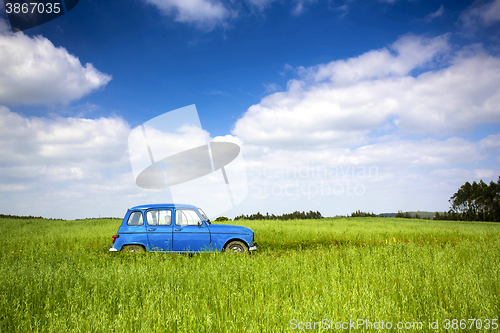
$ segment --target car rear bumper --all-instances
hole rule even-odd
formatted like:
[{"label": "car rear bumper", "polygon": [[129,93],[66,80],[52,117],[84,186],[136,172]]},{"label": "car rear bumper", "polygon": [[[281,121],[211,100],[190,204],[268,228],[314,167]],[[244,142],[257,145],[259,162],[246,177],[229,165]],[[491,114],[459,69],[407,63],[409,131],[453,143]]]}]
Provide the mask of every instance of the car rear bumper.
[{"label": "car rear bumper", "polygon": [[109,251],[112,252],[117,252],[118,250],[116,248],[112,247],[110,247]]},{"label": "car rear bumper", "polygon": [[253,251],[257,250],[258,246],[257,242],[256,244],[255,242],[252,247],[249,248],[249,251]]}]

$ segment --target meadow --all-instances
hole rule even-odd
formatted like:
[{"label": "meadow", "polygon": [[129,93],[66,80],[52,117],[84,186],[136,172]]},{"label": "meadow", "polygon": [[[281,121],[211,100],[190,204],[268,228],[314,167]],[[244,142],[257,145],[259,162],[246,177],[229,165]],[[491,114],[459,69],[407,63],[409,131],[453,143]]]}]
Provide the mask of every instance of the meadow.
[{"label": "meadow", "polygon": [[[192,256],[161,253],[110,253],[111,236],[115,234],[121,221],[116,219],[102,219],[70,221],[0,219],[0,332],[302,332],[341,331],[345,332],[412,331],[452,332],[456,331],[493,332],[500,313],[500,223],[436,221],[389,218],[329,218],[318,220],[266,221],[236,221],[255,230],[259,251],[248,256],[229,253],[205,253]],[[461,330],[460,326],[465,318],[467,329]]]}]

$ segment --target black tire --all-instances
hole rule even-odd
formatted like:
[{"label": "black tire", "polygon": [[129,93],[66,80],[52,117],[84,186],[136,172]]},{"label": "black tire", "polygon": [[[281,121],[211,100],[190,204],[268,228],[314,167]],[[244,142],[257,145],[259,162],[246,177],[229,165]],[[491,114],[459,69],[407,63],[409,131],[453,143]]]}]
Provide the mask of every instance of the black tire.
[{"label": "black tire", "polygon": [[248,247],[243,242],[234,240],[236,241],[231,241],[231,242],[227,244],[224,250],[226,252],[244,253],[248,253]]},{"label": "black tire", "polygon": [[126,245],[125,247],[124,245],[121,251],[128,253],[134,253],[145,252],[145,250],[143,246],[139,245]]}]

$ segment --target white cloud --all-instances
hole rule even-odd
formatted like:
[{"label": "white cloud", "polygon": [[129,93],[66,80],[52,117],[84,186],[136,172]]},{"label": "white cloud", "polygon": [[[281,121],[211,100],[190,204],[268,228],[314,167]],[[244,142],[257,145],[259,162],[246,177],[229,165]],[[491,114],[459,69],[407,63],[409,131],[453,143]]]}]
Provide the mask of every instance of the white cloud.
[{"label": "white cloud", "polygon": [[299,68],[299,71],[304,78],[315,82],[330,81],[336,85],[346,85],[365,80],[380,78],[391,76],[395,77],[408,75],[411,71],[429,64],[440,59],[439,57],[448,52],[450,48],[447,40],[448,36],[444,35],[429,39],[417,36],[407,35],[399,39],[389,47],[370,51],[356,57],[345,60],[339,60],[307,68]]},{"label": "white cloud", "polygon": [[[234,142],[242,147],[249,181],[249,196],[245,203],[226,215],[232,216],[272,208],[276,213],[289,212],[291,202],[297,210],[319,210],[326,215],[345,214],[357,209],[395,211],[399,209],[417,209],[440,210],[447,209],[447,200],[460,184],[474,177],[497,176],[490,168],[476,166],[498,148],[497,139],[500,133],[475,142],[456,137],[445,139],[400,140],[396,137],[352,149],[329,147],[319,150],[291,150],[244,144],[241,138],[229,135],[213,138],[219,142]],[[35,215],[69,218],[96,217],[100,215],[122,216],[127,208],[140,203],[168,202],[169,198],[165,192],[139,189],[135,184],[127,151],[127,139],[131,128],[122,118],[101,118],[97,119],[25,117],[0,106],[0,206],[5,214]],[[406,206],[409,202],[416,202],[414,207]]]},{"label": "white cloud", "polygon": [[221,1],[215,0],[145,0],[146,2],[155,5],[164,15],[172,15],[177,22],[192,24],[204,30],[211,30],[220,25],[224,25],[227,19],[236,14],[226,7]]},{"label": "white cloud", "polygon": [[493,134],[495,135],[490,135],[480,141],[480,145],[482,149],[489,149],[495,151],[500,151],[500,134]]},{"label": "white cloud", "polygon": [[340,12],[339,18],[344,18],[349,12],[349,6],[347,4],[343,4],[343,5],[336,7],[333,9]]},{"label": "white cloud", "polygon": [[136,204],[140,195],[148,199],[150,194],[138,191],[131,170],[127,147],[127,138],[131,127],[122,119],[117,117],[92,119],[80,118],[51,118],[35,117],[27,118],[0,106],[0,200],[0,206],[5,214],[33,215],[51,217],[75,218],[96,217],[100,214],[118,216],[122,216],[128,207]]},{"label": "white cloud", "polygon": [[470,7],[463,11],[460,16],[460,20],[466,28],[470,28],[472,29],[477,28],[478,25],[489,26],[496,24],[500,21],[500,0],[486,1],[480,0],[476,0]]},{"label": "white cloud", "polygon": [[246,0],[246,2],[255,7],[259,9],[259,10],[263,10],[268,7],[271,3],[275,2],[277,0]]},{"label": "white cloud", "polygon": [[449,197],[465,182],[481,178],[485,181],[494,180],[497,171],[490,164],[499,151],[500,134],[494,134],[475,142],[462,138],[463,133],[481,124],[500,123],[500,59],[487,54],[479,47],[475,46],[454,50],[446,35],[433,38],[404,36],[387,48],[367,52],[357,57],[297,70],[298,77],[289,81],[285,91],[271,93],[257,104],[250,107],[236,123],[232,134],[244,143],[243,151],[248,170],[250,210],[273,211],[279,213],[290,210],[290,205],[299,210],[319,208],[324,215],[347,214],[358,209],[377,212],[404,210],[447,211]]},{"label": "white cloud", "polygon": [[424,17],[424,20],[428,22],[429,22],[435,19],[436,18],[441,17],[444,13],[445,12],[444,5],[441,4],[441,5],[436,12],[431,13]]},{"label": "white cloud", "polygon": [[[0,18],[0,34],[2,34],[6,33],[10,31],[9,25],[5,19]],[[1,11],[4,8],[0,8]]]},{"label": "white cloud", "polygon": [[[172,202],[174,188],[159,190],[147,190],[137,187],[127,149],[127,140],[131,131],[129,124],[119,117],[91,119],[73,117],[67,118],[26,117],[11,111],[6,106],[0,106],[0,186],[0,206],[3,214],[30,215],[63,218],[79,218],[103,216],[123,216],[127,208],[140,204],[151,203]],[[187,126],[179,129],[177,135],[163,135],[148,128],[148,138],[154,154],[156,140],[166,138],[178,147],[192,141],[193,137],[202,137],[203,142],[206,133],[196,128]],[[236,173],[233,162],[226,169],[227,175],[232,181],[232,194],[236,201],[239,183],[234,181]],[[189,201],[213,195],[213,188],[206,190],[200,187],[194,197],[191,192]],[[218,183],[223,193],[228,193],[220,170]],[[237,138],[229,136],[218,140],[242,143]],[[207,211],[210,215],[215,207],[206,207]]]},{"label": "white cloud", "polygon": [[354,149],[344,148],[327,148],[320,150],[292,150],[272,148],[262,146],[248,145],[244,146],[245,157],[251,167],[260,168],[282,168],[293,167],[298,168],[306,166],[336,166],[340,167],[359,166],[375,166],[381,169],[386,168],[393,170],[410,168],[429,169],[441,168],[453,165],[470,165],[485,159],[482,144],[467,141],[461,138],[455,137],[440,141],[434,139],[390,141],[366,145]]},{"label": "white cloud", "polygon": [[290,150],[244,144],[243,150],[246,163],[250,191],[249,197],[254,206],[261,210],[288,211],[291,203],[298,209],[310,209],[319,206],[325,215],[346,214],[358,209],[368,210],[376,212],[419,209],[432,211],[448,209],[447,201],[460,185],[467,181],[481,178],[486,181],[496,176],[493,170],[486,168],[476,168],[491,152],[491,148],[485,148],[482,141],[473,142],[457,137],[444,140],[427,139],[417,140],[393,140],[362,146],[356,149],[342,148],[327,148],[320,150]]},{"label": "white cloud", "polygon": [[[252,14],[261,14],[274,3],[278,2],[283,3],[283,1],[273,0],[246,0],[238,2],[234,1],[210,0],[142,0],[157,7],[162,14],[173,17],[174,21],[193,25],[200,30],[211,31],[217,27],[227,28],[230,20],[241,16],[245,16],[245,10],[247,10]],[[292,15],[297,16],[301,15],[306,9],[308,5],[318,0],[294,0],[289,3],[285,2],[291,6],[290,10]],[[241,4],[246,2],[247,6]]]},{"label": "white cloud", "polygon": [[[500,134],[491,135],[477,142],[460,138],[462,131],[471,129],[477,124],[500,122],[500,60],[474,47],[453,52],[445,36],[427,39],[415,36],[404,36],[389,47],[368,52],[358,57],[300,69],[300,75],[289,82],[285,91],[272,93],[250,108],[236,124],[232,134],[213,140],[234,142],[241,146],[247,166],[250,192],[249,200],[228,216],[271,208],[278,214],[292,210],[320,210],[324,215],[347,214],[359,208],[376,212],[418,209],[425,210],[447,210],[447,200],[461,184],[476,177],[496,177],[494,168],[481,163],[493,154],[498,154]],[[97,119],[24,117],[0,105],[0,205],[6,213],[68,218],[107,215],[122,216],[127,208],[139,203],[169,201],[164,193],[140,189],[135,184],[127,151],[127,138],[131,128],[123,119],[115,117]],[[415,131],[422,139],[409,139],[405,135]],[[436,139],[425,136],[439,136],[447,133],[453,137]],[[388,135],[379,138],[379,130]]]},{"label": "white cloud", "polygon": [[474,172],[474,178],[478,179],[482,179],[482,180],[486,179],[490,179],[495,177],[496,176],[496,171],[491,169],[475,169]]},{"label": "white cloud", "polygon": [[76,100],[104,86],[111,80],[111,76],[100,72],[89,63],[82,66],[78,58],[70,54],[62,47],[56,47],[47,39],[41,36],[31,38],[21,33],[5,33],[0,35],[0,103],[11,105],[68,103],[72,100]]},{"label": "white cloud", "polygon": [[12,112],[6,107],[0,106],[0,150],[0,166],[22,165],[27,167],[56,164],[59,166],[63,165],[68,168],[79,167],[80,163],[90,162],[96,170],[103,166],[109,165],[121,159],[123,153],[127,151],[126,145],[129,128],[128,124],[121,118],[100,118],[96,119],[74,118],[65,118],[61,117],[49,118],[38,117],[26,118],[16,113]]},{"label": "white cloud", "polygon": [[[459,185],[457,187],[461,185],[467,181],[471,182],[474,181],[478,182],[482,180],[487,183],[491,181],[496,181],[499,175],[498,170],[488,169],[470,169],[452,168],[450,169],[438,169],[431,172],[430,175],[433,178],[437,180],[442,184],[452,182]],[[453,191],[457,191],[454,188]]]},{"label": "white cloud", "polygon": [[[452,135],[473,129],[475,125],[500,121],[500,59],[486,54],[479,48],[464,49],[453,53],[445,35],[430,39],[413,36],[404,36],[388,48],[368,52],[358,57],[300,69],[301,77],[289,81],[286,91],[272,94],[262,99],[259,104],[251,106],[234,127],[233,134],[241,138],[245,143],[290,149],[321,149],[325,147],[352,147],[368,143],[372,132],[386,128],[390,131],[402,131],[406,133],[423,133],[433,135]],[[441,59],[446,55],[448,62],[444,65]],[[416,70],[419,75],[412,75]]]},{"label": "white cloud", "polygon": [[274,83],[270,83],[268,84],[263,84],[263,85],[265,89],[265,93],[273,93],[282,89],[278,84]]},{"label": "white cloud", "polygon": [[296,0],[296,2],[295,6],[292,10],[292,14],[297,16],[302,14],[305,10],[305,8],[308,3],[312,3],[316,1],[317,0]]}]

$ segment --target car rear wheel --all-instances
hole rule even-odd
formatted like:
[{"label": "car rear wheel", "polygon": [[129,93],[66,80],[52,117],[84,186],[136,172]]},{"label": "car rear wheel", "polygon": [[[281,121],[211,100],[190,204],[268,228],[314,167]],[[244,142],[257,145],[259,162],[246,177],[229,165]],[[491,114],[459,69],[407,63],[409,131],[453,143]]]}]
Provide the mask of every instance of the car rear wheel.
[{"label": "car rear wheel", "polygon": [[248,253],[248,249],[247,247],[243,242],[239,241],[231,241],[225,248],[225,252]]},{"label": "car rear wheel", "polygon": [[145,248],[140,245],[127,245],[123,247],[122,251],[128,253],[134,253],[141,252],[145,252]]}]

